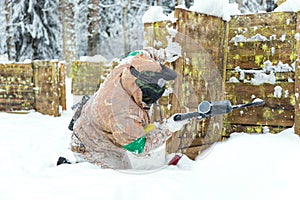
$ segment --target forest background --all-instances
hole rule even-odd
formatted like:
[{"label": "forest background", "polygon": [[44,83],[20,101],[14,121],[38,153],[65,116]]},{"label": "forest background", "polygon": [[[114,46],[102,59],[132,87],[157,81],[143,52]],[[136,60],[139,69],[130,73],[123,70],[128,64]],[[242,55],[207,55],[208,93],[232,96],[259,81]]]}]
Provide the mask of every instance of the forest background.
[{"label": "forest background", "polygon": [[[166,15],[171,14],[176,6],[183,5],[188,8],[193,4],[194,0],[0,0],[0,55],[5,55],[9,61],[21,62],[27,59],[34,60],[46,60],[52,59],[65,60],[67,64],[84,56],[101,55],[108,59],[111,59],[124,56],[129,52],[143,47],[143,26],[142,17],[147,10],[152,6],[162,6]],[[237,0],[243,14],[249,12],[254,13],[259,11],[266,0]],[[227,0],[231,3],[237,2],[235,0]]]}]

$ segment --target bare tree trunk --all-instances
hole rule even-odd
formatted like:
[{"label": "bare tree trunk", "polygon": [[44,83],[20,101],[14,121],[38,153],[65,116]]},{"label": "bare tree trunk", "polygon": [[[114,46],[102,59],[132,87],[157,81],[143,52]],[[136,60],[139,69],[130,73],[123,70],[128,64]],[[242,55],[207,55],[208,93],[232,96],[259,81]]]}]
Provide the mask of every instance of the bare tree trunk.
[{"label": "bare tree trunk", "polygon": [[127,43],[128,41],[127,28],[126,24],[127,26],[128,16],[128,7],[130,3],[130,0],[127,0],[127,1],[123,9],[123,18],[122,23],[123,35],[123,39],[124,45],[123,43],[124,51],[124,56],[128,54],[129,52],[129,48]]},{"label": "bare tree trunk", "polygon": [[74,13],[74,4],[68,0],[62,0],[60,3],[61,15],[62,19],[62,39],[63,57],[68,73],[70,72],[71,68],[72,61],[76,60],[77,58],[76,43],[75,34]]},{"label": "bare tree trunk", "polygon": [[97,46],[98,44],[99,46],[99,27],[100,23],[99,4],[100,4],[99,0],[89,0],[89,4],[88,19],[89,24],[88,25],[88,53],[90,56],[98,53]]},{"label": "bare tree trunk", "polygon": [[12,29],[11,14],[11,5],[10,0],[6,0],[5,2],[6,8],[6,20],[7,28],[6,26],[7,40],[7,49],[8,59],[12,61],[15,61],[16,57],[16,52],[15,45],[13,37]]}]

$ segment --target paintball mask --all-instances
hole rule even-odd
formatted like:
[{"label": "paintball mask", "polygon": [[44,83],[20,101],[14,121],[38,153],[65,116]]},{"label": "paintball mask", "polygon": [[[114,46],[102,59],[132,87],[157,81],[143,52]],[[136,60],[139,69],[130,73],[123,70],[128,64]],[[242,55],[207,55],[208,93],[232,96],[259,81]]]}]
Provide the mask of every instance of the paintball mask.
[{"label": "paintball mask", "polygon": [[155,103],[163,94],[165,90],[165,87],[166,81],[173,80],[177,77],[177,73],[172,70],[168,68],[164,65],[160,64],[163,71],[159,72],[147,71],[142,71],[140,72],[137,70],[132,66],[130,67],[130,71],[132,75],[133,75],[137,78],[136,81],[137,86],[141,89],[142,93],[142,99],[144,103],[150,104]]}]

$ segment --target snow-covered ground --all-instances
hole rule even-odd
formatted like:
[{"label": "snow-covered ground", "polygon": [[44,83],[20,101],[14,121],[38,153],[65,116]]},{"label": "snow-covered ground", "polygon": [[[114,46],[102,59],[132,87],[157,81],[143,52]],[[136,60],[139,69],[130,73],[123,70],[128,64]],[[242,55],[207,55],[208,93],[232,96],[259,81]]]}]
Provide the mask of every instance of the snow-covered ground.
[{"label": "snow-covered ground", "polygon": [[276,135],[268,134],[261,135],[233,134],[231,138],[224,142],[217,143],[207,155],[201,157],[196,161],[192,161],[184,157],[177,166],[170,166],[152,173],[128,173],[100,168],[88,163],[55,166],[59,155],[72,156],[68,149],[70,133],[66,128],[71,116],[71,112],[66,112],[60,117],[56,118],[33,112],[28,114],[14,114],[0,113],[1,124],[0,145],[1,154],[0,169],[1,184],[0,195],[0,200],[21,199],[51,199],[55,200],[62,199],[80,200],[85,199],[89,200],[96,199],[180,199],[228,199],[232,200],[257,199],[271,200],[280,199],[299,199],[300,195],[298,190],[300,177],[300,138],[293,133],[293,128]]},{"label": "snow-covered ground", "polygon": [[62,112],[62,117],[53,117],[34,112],[27,114],[18,114],[0,113],[0,149],[1,153],[0,168],[0,200],[28,199],[35,200],[64,200],[68,199],[77,200],[88,200],[111,199],[118,200],[127,199],[131,200],[138,199],[165,199],[180,200],[184,199],[227,200],[260,200],[280,200],[300,200],[299,188],[300,172],[300,138],[293,133],[293,129],[288,129],[278,134],[251,134],[234,133],[229,140],[215,144],[211,150],[198,158],[196,162],[184,157],[177,166],[169,166],[151,173],[127,171],[128,172],[103,169],[88,163],[55,166],[58,156],[72,157],[69,147],[70,132],[67,127],[72,115],[71,111]]}]

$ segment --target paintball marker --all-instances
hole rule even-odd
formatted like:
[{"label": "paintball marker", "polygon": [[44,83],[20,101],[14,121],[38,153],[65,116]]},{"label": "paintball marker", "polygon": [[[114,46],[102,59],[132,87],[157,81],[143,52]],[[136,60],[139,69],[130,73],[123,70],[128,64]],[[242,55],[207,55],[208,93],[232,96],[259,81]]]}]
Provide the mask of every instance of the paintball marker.
[{"label": "paintball marker", "polygon": [[90,98],[89,96],[85,95],[84,95],[79,103],[76,104],[72,106],[72,110],[75,110],[77,107],[77,109],[70,122],[68,128],[69,130],[73,131],[73,128],[76,121],[79,117],[81,113],[81,111],[83,107]]},{"label": "paintball marker", "polygon": [[188,119],[197,118],[199,119],[197,120],[201,120],[205,118],[212,117],[220,115],[227,114],[237,109],[255,106],[263,105],[266,103],[262,100],[257,100],[250,103],[236,105],[232,105],[230,101],[226,100],[222,100],[224,101],[211,101],[213,102],[207,101],[202,101],[198,106],[198,111],[194,112],[191,112],[183,114],[178,114],[174,116],[174,121],[180,121]]}]

